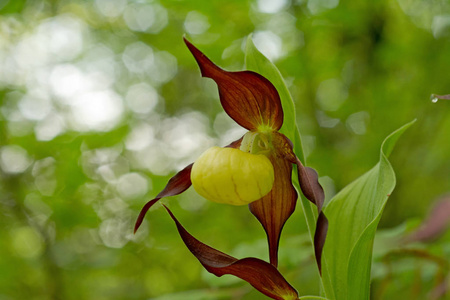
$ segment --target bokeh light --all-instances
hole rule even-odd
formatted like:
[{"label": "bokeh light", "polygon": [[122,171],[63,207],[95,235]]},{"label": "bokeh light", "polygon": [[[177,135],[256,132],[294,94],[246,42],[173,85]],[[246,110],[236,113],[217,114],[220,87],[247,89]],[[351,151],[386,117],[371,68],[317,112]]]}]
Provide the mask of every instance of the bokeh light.
[{"label": "bokeh light", "polygon": [[[245,42],[250,33],[259,50],[278,66],[294,99],[298,123],[307,164],[318,169],[327,200],[374,165],[382,139],[392,130],[415,118],[419,120],[401,140],[391,158],[397,177],[397,188],[390,198],[381,225],[395,234],[418,223],[434,199],[450,190],[449,104],[444,101],[432,104],[428,97],[431,93],[448,94],[448,66],[450,62],[450,4],[444,0],[351,1],[327,0],[167,1],[156,0],[34,1],[13,0],[0,3],[0,299],[108,299],[261,299],[247,285],[233,278],[217,278],[206,272],[182,245],[173,223],[159,204],[152,208],[139,231],[133,235],[134,222],[142,206],[161,191],[171,176],[212,146],[223,146],[242,137],[246,130],[237,125],[221,108],[216,84],[202,77],[197,65],[181,40],[184,34],[222,68],[233,71],[243,70]],[[184,194],[164,201],[194,235],[223,251],[239,256],[253,255],[266,259],[265,234],[246,208],[219,206],[208,202],[191,189]],[[318,294],[317,278],[302,211],[298,209],[284,229],[280,253],[284,273],[302,294]],[[375,254],[373,299],[396,299],[400,295],[386,287],[395,276],[397,289],[410,290],[418,269],[400,264],[392,277]],[[420,289],[414,299],[425,299],[432,287],[436,270],[425,266]],[[425,246],[447,255],[448,237]]]}]

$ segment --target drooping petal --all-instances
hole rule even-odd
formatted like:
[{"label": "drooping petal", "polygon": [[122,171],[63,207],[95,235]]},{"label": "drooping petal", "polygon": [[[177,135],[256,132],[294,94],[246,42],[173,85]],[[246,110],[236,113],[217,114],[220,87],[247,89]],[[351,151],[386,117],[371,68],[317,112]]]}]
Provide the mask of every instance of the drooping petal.
[{"label": "drooping petal", "polygon": [[290,216],[294,212],[297,198],[297,194],[292,184],[291,176],[292,172],[292,164],[276,151],[269,158],[274,166],[275,176],[273,187],[270,193],[259,200],[249,204],[250,211],[259,221],[262,225],[268,237],[270,262],[276,267],[278,263],[278,251],[279,241],[282,229],[285,223]]},{"label": "drooping petal", "polygon": [[277,133],[274,137],[274,144],[281,156],[291,163],[296,164],[298,173],[298,178],[301,190],[306,198],[317,206],[318,212],[318,216],[314,238],[314,245],[316,260],[320,273],[321,271],[321,258],[328,228],[328,221],[322,210],[325,197],[323,189],[318,180],[318,175],[316,171],[309,167],[305,167],[293,152],[292,143],[287,137],[280,133]]},{"label": "drooping petal", "polygon": [[[145,216],[148,210],[157,202],[164,197],[172,196],[180,194],[186,190],[191,186],[191,180],[190,176],[193,163],[192,163],[179,172],[169,180],[168,184],[165,187],[156,197],[145,204],[140,213],[135,224],[134,232],[136,232],[142,223]],[[242,136],[241,138],[233,142],[226,146],[232,148],[239,148],[243,138]]]},{"label": "drooping petal", "polygon": [[300,186],[302,191],[306,198],[316,205],[318,210],[318,217],[316,225],[316,229],[314,237],[314,245],[316,261],[321,274],[321,261],[323,249],[325,243],[328,227],[328,220],[324,214],[322,210],[323,205],[324,201],[324,193],[323,189],[318,181],[318,176],[317,172],[313,169],[309,167],[304,167],[300,160],[296,157],[296,163],[297,167]]},{"label": "drooping petal", "polygon": [[262,76],[252,71],[230,72],[225,71],[217,66],[192,44],[188,40],[183,39],[196,60],[201,70],[202,76],[213,79],[218,85],[221,104],[228,115],[240,125],[249,130],[256,130],[259,128],[269,128],[275,131],[281,128],[283,121],[283,113],[280,98],[278,92],[271,82]]},{"label": "drooping petal", "polygon": [[190,164],[170,179],[168,183],[162,191],[153,199],[145,204],[140,213],[135,224],[134,232],[136,232],[142,223],[146,213],[157,201],[164,197],[172,196],[180,194],[186,190],[191,186],[191,181],[190,177],[192,166],[194,164]]},{"label": "drooping petal", "polygon": [[267,296],[273,299],[285,300],[289,299],[293,300],[298,299],[298,293],[285,279],[277,269],[272,265],[262,260],[255,258],[245,258],[239,260],[215,249],[201,242],[192,236],[179,222],[170,210],[164,206],[176,225],[179,233],[183,241],[193,255],[197,258],[207,271],[219,277],[226,274],[234,275],[248,282],[256,289]]}]

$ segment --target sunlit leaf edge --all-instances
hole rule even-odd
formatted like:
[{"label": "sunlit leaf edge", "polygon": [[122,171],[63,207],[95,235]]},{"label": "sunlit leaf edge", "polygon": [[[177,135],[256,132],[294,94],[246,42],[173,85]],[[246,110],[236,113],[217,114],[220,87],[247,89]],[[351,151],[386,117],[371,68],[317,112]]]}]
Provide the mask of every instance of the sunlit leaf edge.
[{"label": "sunlit leaf edge", "polygon": [[[348,299],[369,299],[370,295],[370,277],[371,273],[372,249],[376,231],[389,196],[386,196],[384,201],[381,205],[377,215],[367,226],[358,239],[351,251],[348,266],[349,271],[347,280],[348,284],[347,288],[349,292]],[[382,144],[380,152],[380,162],[376,165],[381,169],[385,166],[392,174],[394,179],[389,189],[389,194],[394,190],[396,183],[396,179],[394,170],[388,158],[392,151],[396,143],[400,137],[416,120],[414,120],[404,125],[386,137]],[[350,270],[353,266],[365,270]],[[361,283],[361,278],[366,278],[365,282]],[[364,277],[360,276],[364,273]],[[361,257],[363,259],[357,259]],[[377,168],[371,169],[376,170]]]},{"label": "sunlit leaf edge", "polygon": [[[380,161],[370,170],[355,180],[345,187],[331,199],[327,207],[331,207],[336,200],[344,198],[344,195],[352,191],[359,182],[366,180],[380,170],[380,168],[391,174],[393,180],[385,191],[386,196],[374,217],[366,226],[357,239],[350,251],[348,257],[339,259],[348,261],[346,270],[340,270],[339,277],[332,280],[333,273],[326,273],[323,281],[327,296],[333,299],[367,299],[369,291],[371,262],[372,246],[376,229],[389,195],[393,190],[395,186],[395,173],[388,159],[388,157],[401,134],[413,124],[416,120],[412,120],[392,133],[383,141],[380,152]],[[333,282],[342,282],[342,276],[347,275],[346,285],[341,287],[337,286],[333,286]],[[356,269],[349,272],[349,265],[354,265]],[[358,255],[367,257],[356,262]],[[332,217],[329,211],[325,207],[325,211]],[[344,234],[341,227],[339,234]],[[349,292],[346,291],[351,291],[351,297]]]}]

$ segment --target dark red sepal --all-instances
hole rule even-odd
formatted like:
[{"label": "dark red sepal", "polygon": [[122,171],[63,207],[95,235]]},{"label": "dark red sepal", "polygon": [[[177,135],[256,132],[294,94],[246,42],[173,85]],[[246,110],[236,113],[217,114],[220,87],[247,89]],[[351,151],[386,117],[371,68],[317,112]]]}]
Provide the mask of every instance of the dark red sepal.
[{"label": "dark red sepal", "polygon": [[298,293],[285,279],[277,269],[272,265],[262,260],[255,258],[251,258],[237,259],[213,248],[201,242],[191,235],[179,222],[170,210],[164,206],[176,225],[179,233],[186,246],[205,268],[209,272],[219,277],[226,274],[234,275],[248,282],[256,289],[267,296],[273,299],[283,300],[292,299],[298,299]]},{"label": "dark red sepal", "polygon": [[223,70],[217,66],[185,38],[183,39],[196,60],[200,68],[203,77],[207,77],[213,79],[218,85],[221,104],[228,115],[240,125],[249,130],[256,130],[260,127],[269,128],[275,132],[281,128],[283,121],[283,114],[280,97],[276,89],[271,82],[264,77],[252,71],[230,72]]}]

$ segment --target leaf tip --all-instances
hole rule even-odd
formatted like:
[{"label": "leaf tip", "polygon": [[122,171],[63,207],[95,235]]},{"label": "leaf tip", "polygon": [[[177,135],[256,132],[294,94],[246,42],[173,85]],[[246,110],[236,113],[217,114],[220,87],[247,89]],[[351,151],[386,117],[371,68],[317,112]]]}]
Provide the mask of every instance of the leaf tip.
[{"label": "leaf tip", "polygon": [[413,120],[405,124],[387,136],[383,142],[381,148],[382,155],[389,157],[393,149],[395,144],[401,135],[412,125],[417,121],[417,119],[413,119]]}]

